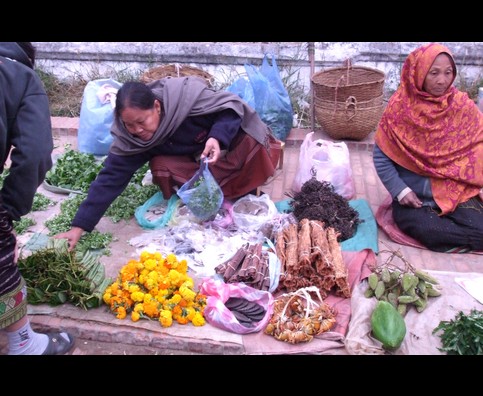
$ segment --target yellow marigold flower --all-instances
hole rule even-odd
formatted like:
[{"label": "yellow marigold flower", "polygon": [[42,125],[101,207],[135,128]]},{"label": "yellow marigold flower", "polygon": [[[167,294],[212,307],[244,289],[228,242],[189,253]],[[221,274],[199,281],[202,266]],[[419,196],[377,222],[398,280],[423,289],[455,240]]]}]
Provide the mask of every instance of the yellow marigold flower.
[{"label": "yellow marigold flower", "polygon": [[181,274],[177,271],[172,269],[172,270],[169,271],[168,276],[171,282],[176,285],[180,284],[180,280],[182,280],[182,274]]},{"label": "yellow marigold flower", "polygon": [[116,309],[117,314],[116,317],[116,318],[120,319],[124,319],[126,317],[127,313],[125,308],[121,306]]},{"label": "yellow marigold flower", "polygon": [[136,312],[144,312],[144,308],[142,303],[139,303],[135,304],[133,311],[134,310]]},{"label": "yellow marigold flower", "polygon": [[166,259],[166,265],[171,268],[176,268],[178,264],[177,258],[175,254],[171,253],[167,255],[165,261]]},{"label": "yellow marigold flower", "polygon": [[182,299],[181,295],[180,295],[177,293],[175,293],[172,298],[169,299],[169,303],[178,304]]},{"label": "yellow marigold flower", "polygon": [[147,278],[146,279],[146,275],[142,274],[140,274],[138,278],[138,282],[141,284],[144,284]]},{"label": "yellow marigold flower", "polygon": [[184,285],[185,285],[190,288],[193,289],[194,287],[194,280],[190,277],[186,276],[185,280],[184,281]]},{"label": "yellow marigold flower", "polygon": [[103,295],[103,300],[105,304],[109,305],[110,300],[112,296],[113,295],[109,292],[105,292]]},{"label": "yellow marigold flower", "polygon": [[133,322],[137,322],[140,318],[140,316],[139,312],[134,311],[132,312],[131,313],[131,319]]},{"label": "yellow marigold flower", "polygon": [[155,252],[154,255],[154,259],[157,261],[159,261],[163,259],[162,254],[159,252]]},{"label": "yellow marigold flower", "polygon": [[129,293],[132,293],[130,294],[140,291],[140,287],[139,285],[134,283],[135,284],[130,284],[128,289]]},{"label": "yellow marigold flower", "polygon": [[149,259],[147,259],[144,263],[145,268],[151,271],[156,267],[156,260],[155,260],[151,258]]},{"label": "yellow marigold flower", "polygon": [[188,301],[194,301],[195,296],[196,298],[196,293],[192,290],[186,286],[181,286],[179,290],[180,293],[183,298]]},{"label": "yellow marigold flower", "polygon": [[192,320],[192,324],[195,326],[203,326],[205,323],[205,319],[201,313],[197,312],[194,316]]},{"label": "yellow marigold flower", "polygon": [[145,295],[144,293],[140,291],[137,291],[131,294],[131,299],[135,302],[140,302],[144,301],[144,297]]},{"label": "yellow marigold flower", "polygon": [[143,283],[146,288],[146,289],[150,290],[154,288],[154,287],[158,287],[158,285],[157,280],[150,278],[149,278]]},{"label": "yellow marigold flower", "polygon": [[140,260],[141,262],[145,262],[147,260],[151,258],[152,254],[150,252],[146,251],[142,251],[140,255]]},{"label": "yellow marigold flower", "polygon": [[159,317],[159,321],[163,327],[170,327],[172,324],[172,315],[171,311],[167,310],[162,310],[160,313]]}]

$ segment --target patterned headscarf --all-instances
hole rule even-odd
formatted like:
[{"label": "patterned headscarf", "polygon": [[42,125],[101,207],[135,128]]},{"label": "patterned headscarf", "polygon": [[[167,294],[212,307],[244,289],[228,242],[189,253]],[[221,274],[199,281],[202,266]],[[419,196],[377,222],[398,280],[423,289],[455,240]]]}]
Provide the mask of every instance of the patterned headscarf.
[{"label": "patterned headscarf", "polygon": [[483,184],[483,115],[470,97],[452,85],[448,89],[442,96],[435,97],[423,90],[423,84],[427,74],[437,56],[442,53],[448,54],[452,59],[455,79],[456,69],[454,59],[448,48],[440,44],[432,43],[420,47],[409,54],[403,66],[400,85],[391,98],[376,131],[375,142],[387,156],[400,165],[420,175],[430,178],[434,198],[444,215],[453,211],[457,205],[464,202],[477,195]]}]

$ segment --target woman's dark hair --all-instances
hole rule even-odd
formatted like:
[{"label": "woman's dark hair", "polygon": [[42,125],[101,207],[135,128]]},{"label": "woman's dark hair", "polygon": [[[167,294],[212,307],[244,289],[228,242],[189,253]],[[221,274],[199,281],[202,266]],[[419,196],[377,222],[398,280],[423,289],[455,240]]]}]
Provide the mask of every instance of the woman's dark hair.
[{"label": "woman's dark hair", "polygon": [[32,68],[34,67],[36,56],[36,49],[32,44],[31,42],[16,42],[26,54],[27,56],[30,60]]},{"label": "woman's dark hair", "polygon": [[156,98],[150,88],[140,82],[130,81],[124,83],[118,91],[116,98],[116,105],[115,110],[116,116],[120,117],[122,111],[127,108],[137,108],[143,110],[153,109],[154,105],[154,102]]}]

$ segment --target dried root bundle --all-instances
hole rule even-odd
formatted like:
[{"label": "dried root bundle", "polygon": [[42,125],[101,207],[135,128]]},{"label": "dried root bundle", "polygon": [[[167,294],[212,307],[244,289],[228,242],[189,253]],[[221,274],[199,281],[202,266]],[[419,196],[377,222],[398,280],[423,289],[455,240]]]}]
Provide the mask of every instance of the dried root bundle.
[{"label": "dried root bundle", "polygon": [[[300,289],[295,292],[284,294],[275,300],[273,314],[267,326],[264,330],[265,334],[272,335],[278,340],[294,344],[302,342],[308,342],[312,340],[314,336],[330,330],[336,322],[336,313],[334,309],[324,302],[317,287],[313,286]],[[318,298],[318,302],[312,298],[311,293],[314,293]]]}]

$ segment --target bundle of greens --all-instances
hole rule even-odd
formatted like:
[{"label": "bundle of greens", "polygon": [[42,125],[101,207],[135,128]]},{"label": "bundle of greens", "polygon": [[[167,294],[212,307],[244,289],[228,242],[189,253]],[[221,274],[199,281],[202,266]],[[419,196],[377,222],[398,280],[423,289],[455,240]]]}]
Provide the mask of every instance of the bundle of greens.
[{"label": "bundle of greens", "polygon": [[18,265],[27,285],[27,297],[28,303],[33,305],[45,303],[54,306],[68,302],[74,305],[86,309],[98,307],[102,304],[102,296],[105,289],[113,280],[105,277],[105,272],[103,264],[99,262],[99,256],[89,251],[82,253],[68,252],[68,244],[66,239],[50,239],[44,249],[40,249],[23,258],[19,258]]}]

